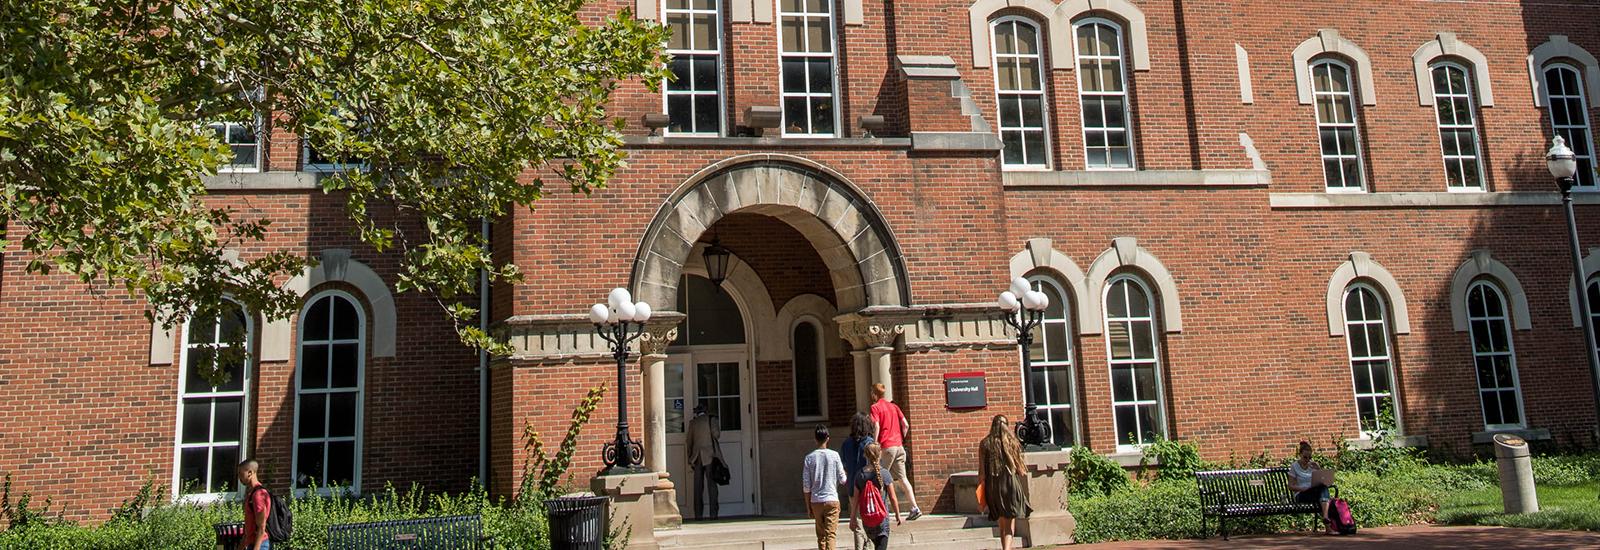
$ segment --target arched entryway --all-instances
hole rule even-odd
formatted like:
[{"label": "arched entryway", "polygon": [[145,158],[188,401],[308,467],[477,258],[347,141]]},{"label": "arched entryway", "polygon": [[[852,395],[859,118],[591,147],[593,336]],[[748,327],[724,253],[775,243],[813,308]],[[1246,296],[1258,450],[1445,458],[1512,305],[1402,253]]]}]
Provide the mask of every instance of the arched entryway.
[{"label": "arched entryway", "polygon": [[[686,433],[696,404],[706,405],[722,432],[721,451],[735,478],[719,490],[719,516],[796,513],[799,505],[798,461],[811,447],[810,430],[817,422],[843,426],[856,405],[859,380],[850,352],[842,343],[835,317],[872,306],[903,306],[910,301],[899,250],[882,218],[864,195],[833,172],[802,159],[759,154],[716,164],[689,181],[662,206],[640,247],[633,278],[634,293],[650,303],[670,304],[685,316],[661,366],[662,392],[658,398],[665,452],[654,466],[671,472],[682,517],[693,520],[707,512],[694,506],[695,481],[687,464]],[[734,252],[723,283],[713,286],[703,263],[703,249],[714,237]],[[647,378],[657,374],[647,365]]]}]

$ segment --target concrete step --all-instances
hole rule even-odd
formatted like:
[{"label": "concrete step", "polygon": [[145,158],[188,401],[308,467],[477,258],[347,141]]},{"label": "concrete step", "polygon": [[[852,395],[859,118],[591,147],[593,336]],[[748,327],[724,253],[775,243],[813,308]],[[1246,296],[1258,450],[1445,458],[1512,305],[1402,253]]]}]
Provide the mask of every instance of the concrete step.
[{"label": "concrete step", "polygon": [[[656,531],[657,541],[663,549],[749,550],[806,550],[816,547],[814,524],[804,518],[755,518],[688,524],[681,529]],[[966,550],[987,550],[1000,547],[993,531],[994,523],[981,516],[947,515],[926,515],[916,521],[909,521],[891,528],[891,543],[895,548]],[[840,548],[848,548],[853,540],[847,523],[841,522],[838,531]]]}]

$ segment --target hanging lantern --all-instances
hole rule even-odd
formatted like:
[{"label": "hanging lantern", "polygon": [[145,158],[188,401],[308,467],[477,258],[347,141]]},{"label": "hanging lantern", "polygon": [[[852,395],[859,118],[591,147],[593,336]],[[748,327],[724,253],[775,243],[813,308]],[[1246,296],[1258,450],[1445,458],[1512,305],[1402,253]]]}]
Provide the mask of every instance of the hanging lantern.
[{"label": "hanging lantern", "polygon": [[728,263],[732,253],[726,248],[721,246],[717,238],[713,237],[712,241],[704,248],[703,257],[708,277],[713,286],[719,290],[727,275]]}]

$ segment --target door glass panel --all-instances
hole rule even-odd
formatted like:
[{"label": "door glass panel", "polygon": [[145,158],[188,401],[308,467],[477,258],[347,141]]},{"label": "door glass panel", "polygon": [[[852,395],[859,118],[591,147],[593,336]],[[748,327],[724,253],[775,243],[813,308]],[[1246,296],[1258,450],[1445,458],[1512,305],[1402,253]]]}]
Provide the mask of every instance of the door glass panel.
[{"label": "door glass panel", "polygon": [[689,407],[684,396],[684,363],[670,362],[664,365],[665,375],[665,397],[667,401],[666,410],[666,433],[684,433],[685,415]]}]

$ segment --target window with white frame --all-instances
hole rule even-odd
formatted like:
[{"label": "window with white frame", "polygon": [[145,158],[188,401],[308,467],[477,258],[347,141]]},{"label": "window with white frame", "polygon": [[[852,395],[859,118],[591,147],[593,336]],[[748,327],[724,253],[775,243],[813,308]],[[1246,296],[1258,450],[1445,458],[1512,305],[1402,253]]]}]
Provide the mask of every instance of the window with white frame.
[{"label": "window with white frame", "polygon": [[1398,422],[1398,411],[1395,406],[1392,360],[1385,306],[1376,291],[1364,284],[1356,284],[1347,289],[1344,301],[1346,334],[1358,416],[1363,435],[1370,435],[1382,429],[1393,430],[1399,426],[1379,424],[1388,421]]},{"label": "window with white frame", "polygon": [[1043,62],[1039,27],[1028,19],[1011,16],[998,19],[992,23],[993,63],[997,97],[997,109],[1002,146],[1002,166],[1043,168],[1048,165],[1048,156]]},{"label": "window with white frame", "polygon": [[783,106],[783,134],[788,136],[833,137],[836,133],[834,34],[834,23],[831,0],[779,0],[780,36],[781,91]]},{"label": "window with white frame", "polygon": [[821,333],[816,322],[809,320],[804,320],[795,324],[792,331],[791,348],[793,352],[793,377],[796,420],[816,420],[825,419],[827,415],[826,365]]},{"label": "window with white frame", "polygon": [[670,134],[716,136],[721,134],[722,116],[721,91],[721,10],[719,0],[665,0],[664,11],[667,26],[672,33],[668,43],[669,65],[673,78],[666,83],[664,94],[665,107],[670,121],[666,131]]},{"label": "window with white frame", "polygon": [[1083,122],[1086,166],[1090,169],[1130,169],[1134,167],[1132,140],[1129,128],[1130,110],[1126,76],[1126,67],[1121,26],[1109,20],[1100,18],[1087,18],[1075,24],[1076,48],[1079,93]]},{"label": "window with white frame", "polygon": [[1480,279],[1468,289],[1467,302],[1472,350],[1486,429],[1522,428],[1524,424],[1509,319],[1504,298],[1498,287]]},{"label": "window with white frame", "polygon": [[358,170],[364,168],[366,162],[365,158],[337,158],[325,155],[316,150],[309,142],[303,142],[302,151],[302,169],[307,171],[320,172],[330,172],[354,169]]},{"label": "window with white frame", "polygon": [[1041,323],[1034,331],[1032,344],[1029,350],[1030,370],[1027,382],[1039,413],[1049,424],[1054,444],[1064,447],[1075,446],[1077,439],[1077,424],[1074,405],[1075,386],[1073,332],[1067,295],[1052,277],[1041,275],[1029,277],[1032,288],[1049,296],[1049,304]]},{"label": "window with white frame", "polygon": [[359,490],[360,479],[365,337],[365,318],[354,297],[340,291],[328,291],[319,294],[309,301],[300,318],[300,364],[296,374],[297,392],[293,465],[295,488],[339,486]]},{"label": "window with white frame", "polygon": [[1321,156],[1327,189],[1331,191],[1359,191],[1363,189],[1363,162],[1361,153],[1354,94],[1350,66],[1336,60],[1325,59],[1311,63],[1310,67],[1320,143]]},{"label": "window with white frame", "polygon": [[228,172],[250,172],[259,171],[261,146],[259,137],[255,129],[255,125],[237,122],[216,122],[208,125],[216,134],[219,139],[231,149],[232,157],[228,164],[221,167],[221,171]]},{"label": "window with white frame", "polygon": [[1468,70],[1457,63],[1445,62],[1436,64],[1431,69],[1436,107],[1436,117],[1440,134],[1442,153],[1447,179],[1447,189],[1451,191],[1466,190],[1478,191],[1484,189],[1476,114],[1476,103],[1472,92]]},{"label": "window with white frame", "polygon": [[1107,344],[1113,394],[1114,425],[1119,450],[1129,450],[1150,444],[1166,434],[1159,354],[1157,347],[1157,330],[1150,291],[1143,281],[1131,275],[1120,275],[1109,282],[1104,300]]},{"label": "window with white frame", "polygon": [[[1588,298],[1587,303],[1590,309],[1588,313],[1596,338],[1597,346],[1600,346],[1600,306],[1600,287],[1600,277],[1590,279],[1587,288],[1587,292]],[[1600,355],[1600,349],[1596,349],[1591,351]]]},{"label": "window with white frame", "polygon": [[[248,405],[250,366],[248,347],[252,334],[252,324],[243,307],[229,300],[225,309],[217,315],[193,318],[187,323],[178,398],[177,435],[175,454],[175,494],[216,496],[236,489],[235,469],[249,438]],[[228,378],[221,386],[213,385],[202,373],[202,369],[214,369]],[[237,347],[234,343],[244,343],[244,348]]]},{"label": "window with white frame", "polygon": [[1589,109],[1580,71],[1575,67],[1562,63],[1547,65],[1544,71],[1546,96],[1554,133],[1564,138],[1569,148],[1573,149],[1578,161],[1577,185],[1583,187],[1596,186],[1595,163],[1592,134],[1589,122]]}]

